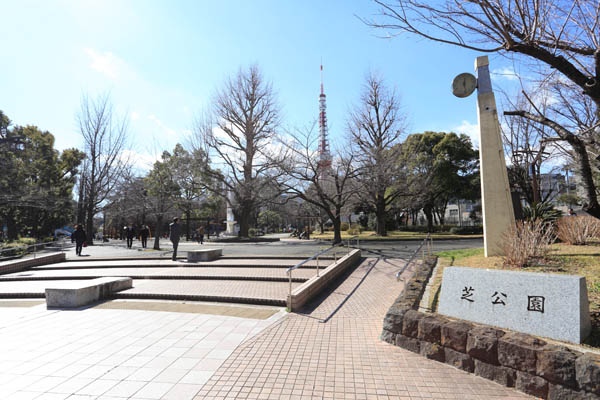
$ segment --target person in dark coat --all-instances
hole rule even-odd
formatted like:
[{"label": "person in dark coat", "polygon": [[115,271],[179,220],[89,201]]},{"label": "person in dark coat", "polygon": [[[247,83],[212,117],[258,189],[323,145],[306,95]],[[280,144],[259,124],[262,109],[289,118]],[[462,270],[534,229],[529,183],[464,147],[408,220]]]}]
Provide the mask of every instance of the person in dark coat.
[{"label": "person in dark coat", "polygon": [[71,238],[72,243],[75,242],[76,246],[76,255],[81,256],[82,249],[83,245],[87,239],[86,233],[83,229],[83,228],[81,224],[77,224],[76,226],[76,230],[72,233]]},{"label": "person in dark coat", "polygon": [[135,231],[133,227],[132,226],[128,226],[126,232],[127,246],[128,248],[132,248],[133,238],[134,240],[135,235]]},{"label": "person in dark coat", "polygon": [[197,235],[198,241],[200,244],[203,244],[204,236],[205,231],[203,226],[200,226],[197,231]]},{"label": "person in dark coat", "polygon": [[175,217],[172,222],[169,226],[169,237],[172,243],[173,247],[173,253],[172,260],[176,262],[178,244],[180,239],[181,233],[181,228],[178,222],[179,218]]},{"label": "person in dark coat", "polygon": [[150,232],[148,226],[146,225],[144,225],[141,230],[140,232],[140,236],[143,249],[147,247],[147,240],[149,236]]}]

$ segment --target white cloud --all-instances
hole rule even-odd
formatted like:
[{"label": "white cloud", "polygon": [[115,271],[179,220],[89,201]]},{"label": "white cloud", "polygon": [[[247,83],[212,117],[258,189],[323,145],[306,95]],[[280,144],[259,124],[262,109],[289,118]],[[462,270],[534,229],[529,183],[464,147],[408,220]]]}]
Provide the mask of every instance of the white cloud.
[{"label": "white cloud", "polygon": [[105,52],[101,53],[93,49],[89,48],[85,48],[84,50],[87,54],[91,60],[90,67],[95,70],[103,74],[112,79],[116,79],[123,67],[124,63],[121,59],[110,52]]},{"label": "white cloud", "polygon": [[161,120],[157,118],[154,114],[148,115],[148,119],[154,121],[157,126],[162,130],[162,132],[171,137],[176,136],[176,132],[175,130],[170,128],[163,124]]},{"label": "white cloud", "polygon": [[479,142],[479,124],[473,124],[466,120],[463,120],[461,124],[450,131],[455,132],[459,134],[461,133],[465,134],[469,136],[474,146],[478,148]]},{"label": "white cloud", "polygon": [[120,153],[120,157],[123,161],[127,160],[133,163],[133,167],[141,171],[148,171],[152,169],[154,163],[160,159],[160,155],[154,155],[147,153],[141,153],[134,150],[125,150]]},{"label": "white cloud", "polygon": [[139,119],[139,113],[138,113],[134,111],[131,113],[131,117],[132,121],[135,121]]},{"label": "white cloud", "polygon": [[516,73],[513,69],[506,67],[501,68],[493,69],[491,74],[510,81],[515,81],[519,79],[518,75]]}]

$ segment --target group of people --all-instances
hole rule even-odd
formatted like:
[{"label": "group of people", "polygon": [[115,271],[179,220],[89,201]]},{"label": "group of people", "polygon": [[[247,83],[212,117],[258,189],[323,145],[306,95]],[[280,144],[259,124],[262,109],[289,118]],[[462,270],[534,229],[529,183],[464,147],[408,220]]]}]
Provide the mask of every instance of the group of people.
[{"label": "group of people", "polygon": [[[177,257],[177,250],[181,235],[181,227],[179,223],[179,218],[175,217],[169,227],[169,238],[173,245],[173,253],[172,260],[175,261]],[[85,245],[87,238],[86,232],[81,224],[77,224],[74,231],[71,236],[71,241],[76,244],[76,255],[81,256],[82,249]],[[133,240],[138,234],[136,234],[136,229],[131,225],[123,227],[123,232],[127,242],[127,247],[132,249]],[[143,248],[147,248],[147,240],[150,235],[150,230],[147,225],[143,225],[139,231],[139,236]],[[204,227],[200,227],[196,232],[199,243],[202,244],[204,240]]]},{"label": "group of people", "polygon": [[132,248],[133,240],[138,235],[142,244],[142,248],[147,248],[147,240],[150,235],[150,228],[146,225],[142,225],[141,229],[139,230],[139,234],[136,234],[136,229],[131,225],[124,227],[124,235],[127,241],[127,248]]}]

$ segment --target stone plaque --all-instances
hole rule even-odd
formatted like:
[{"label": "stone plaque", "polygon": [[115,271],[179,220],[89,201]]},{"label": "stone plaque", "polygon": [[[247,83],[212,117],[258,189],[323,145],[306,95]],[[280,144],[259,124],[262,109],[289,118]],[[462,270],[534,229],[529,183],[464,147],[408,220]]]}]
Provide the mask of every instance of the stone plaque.
[{"label": "stone plaque", "polygon": [[531,334],[580,344],[589,334],[591,329],[586,282],[585,278],[579,276],[481,269],[464,267],[446,267],[444,271],[438,312],[445,315]]}]

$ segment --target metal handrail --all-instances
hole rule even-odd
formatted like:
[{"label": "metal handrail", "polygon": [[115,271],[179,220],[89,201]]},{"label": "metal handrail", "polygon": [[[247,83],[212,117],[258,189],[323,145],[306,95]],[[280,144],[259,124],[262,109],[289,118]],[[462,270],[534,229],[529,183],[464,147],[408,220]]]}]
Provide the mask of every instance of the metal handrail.
[{"label": "metal handrail", "polygon": [[359,242],[360,235],[356,235],[352,237],[347,239],[347,245],[349,251],[350,247],[350,241],[354,239],[356,239],[356,247],[360,249],[360,240]]},{"label": "metal handrail", "polygon": [[[422,241],[418,248],[415,250],[409,259],[402,268],[396,274],[396,279],[399,280],[401,275],[407,268],[409,264],[413,261],[415,257],[418,253],[429,240],[429,243],[427,247],[428,255],[431,255],[433,245],[432,243],[432,239],[431,234],[428,234],[426,238]],[[424,255],[425,250],[423,248],[423,260],[425,253]]]},{"label": "metal handrail", "polygon": [[[64,239],[55,241],[48,242],[36,243],[29,245],[22,246],[16,247],[12,247],[0,248],[0,254],[12,251],[23,249],[28,250],[26,249],[32,248],[34,249],[33,253],[34,259],[36,256],[36,249],[41,246],[44,246],[50,244],[56,244],[60,242],[61,248],[64,252]],[[0,256],[0,260],[11,259],[15,256],[10,256],[4,257]]]},{"label": "metal handrail", "polygon": [[[334,245],[321,251],[289,268],[286,269],[286,273],[289,278],[289,292],[288,301],[291,302],[292,286],[292,271],[296,269],[310,261],[316,259],[317,262],[316,267],[316,276],[319,277],[319,257],[323,254],[332,250],[341,247],[338,245]],[[357,242],[357,246],[359,249],[359,239],[358,235],[348,239],[347,243],[348,255],[350,252],[350,240],[356,238]],[[334,252],[334,262],[337,263],[337,252]],[[343,247],[343,239],[339,244]],[[289,302],[288,307],[291,311],[291,305]]]}]

